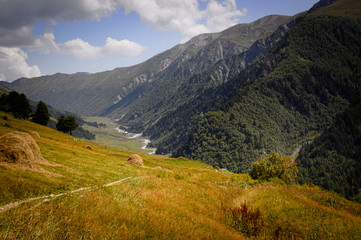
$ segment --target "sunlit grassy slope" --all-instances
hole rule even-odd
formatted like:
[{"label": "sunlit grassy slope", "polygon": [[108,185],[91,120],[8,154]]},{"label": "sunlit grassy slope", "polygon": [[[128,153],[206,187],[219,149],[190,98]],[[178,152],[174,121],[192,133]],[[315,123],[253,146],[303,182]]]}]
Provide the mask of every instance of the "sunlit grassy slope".
[{"label": "sunlit grassy slope", "polygon": [[[38,132],[41,137],[36,139],[44,158],[59,166],[42,166],[47,172],[33,172],[0,165],[0,239],[244,239],[248,237],[258,239],[290,238],[299,239],[361,239],[361,205],[350,202],[334,194],[309,186],[286,186],[279,183],[260,183],[250,179],[249,175],[239,175],[214,169],[202,163],[181,158],[173,159],[158,156],[142,155],[146,167],[137,167],[124,164],[131,152],[79,140],[75,141],[72,137],[30,122],[15,119],[4,113],[0,113],[0,135],[13,131]],[[55,194],[56,196],[27,202],[5,211],[1,210],[2,206],[34,197]],[[85,190],[56,197],[58,193],[63,193],[83,187],[91,187]],[[132,177],[127,180],[111,186],[104,185],[128,177]],[[91,145],[93,150],[86,149],[84,145]]]},{"label": "sunlit grassy slope", "polygon": [[318,15],[339,16],[345,16],[359,18],[361,17],[361,10],[360,12],[361,6],[361,1],[357,0],[337,0],[332,4],[328,6],[319,9],[312,13],[311,15]]},{"label": "sunlit grassy slope", "polygon": [[11,90],[8,88],[0,84],[0,95],[5,93],[5,94],[10,92]]}]

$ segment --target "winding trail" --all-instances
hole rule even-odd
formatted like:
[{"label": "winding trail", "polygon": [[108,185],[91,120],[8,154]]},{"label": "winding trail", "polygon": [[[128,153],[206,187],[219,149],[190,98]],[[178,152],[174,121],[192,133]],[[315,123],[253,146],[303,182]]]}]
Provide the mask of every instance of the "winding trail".
[{"label": "winding trail", "polygon": [[[62,196],[71,194],[83,191],[88,190],[95,187],[84,187],[86,188],[81,188],[58,194],[55,195],[53,194],[48,195],[44,196],[31,198],[16,202],[12,203],[2,206],[0,206],[0,213],[4,212],[11,209],[15,208],[21,205],[22,204],[38,200],[44,199],[44,201],[48,201],[48,199],[54,199]],[[128,178],[121,179],[117,181],[106,184],[105,184],[101,187],[108,187],[127,181],[127,180],[139,178],[140,177],[126,177]]]}]

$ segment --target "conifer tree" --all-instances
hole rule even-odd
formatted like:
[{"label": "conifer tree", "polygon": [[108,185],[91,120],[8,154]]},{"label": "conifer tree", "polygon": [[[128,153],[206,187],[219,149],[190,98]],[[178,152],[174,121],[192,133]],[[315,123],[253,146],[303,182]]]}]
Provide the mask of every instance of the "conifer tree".
[{"label": "conifer tree", "polygon": [[62,114],[61,116],[58,120],[58,122],[56,125],[56,129],[65,133],[70,132],[70,135],[72,135],[72,131],[76,129],[78,126],[78,124],[77,124],[74,116],[70,116],[64,117]]},{"label": "conifer tree", "polygon": [[37,106],[37,108],[33,116],[32,121],[38,124],[40,124],[46,126],[48,123],[50,119],[50,115],[48,111],[48,109],[45,103],[41,101],[40,101]]}]

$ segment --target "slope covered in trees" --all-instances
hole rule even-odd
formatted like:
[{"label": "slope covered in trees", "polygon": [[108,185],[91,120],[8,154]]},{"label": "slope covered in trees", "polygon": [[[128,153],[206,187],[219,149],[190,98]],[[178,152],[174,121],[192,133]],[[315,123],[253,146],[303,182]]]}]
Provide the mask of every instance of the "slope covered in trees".
[{"label": "slope covered in trees", "polygon": [[361,20],[345,17],[308,16],[299,20],[299,23],[267,54],[254,63],[228,85],[228,89],[233,86],[238,89],[238,94],[218,110],[206,114],[194,128],[187,141],[174,155],[187,157],[201,160],[214,166],[225,167],[232,171],[241,172],[248,171],[251,163],[259,157],[262,153],[276,150],[282,153],[290,153],[293,146],[312,133],[319,131],[330,125],[336,115],[359,97],[361,90],[360,86],[361,66]]},{"label": "slope covered in trees", "polygon": [[297,160],[300,170],[299,179],[301,183],[312,182],[317,185],[319,185],[328,190],[332,190],[349,198],[353,198],[361,203],[361,196],[360,192],[361,186],[361,100],[355,104],[353,104],[342,113],[338,114],[333,124],[311,143],[307,144],[303,147]]}]

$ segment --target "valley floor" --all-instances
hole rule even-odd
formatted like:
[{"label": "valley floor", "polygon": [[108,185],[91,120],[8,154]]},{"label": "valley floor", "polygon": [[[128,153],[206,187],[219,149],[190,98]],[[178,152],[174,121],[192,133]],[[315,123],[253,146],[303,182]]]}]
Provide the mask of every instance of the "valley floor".
[{"label": "valley floor", "polygon": [[99,124],[104,124],[106,127],[99,128],[92,126],[86,124],[81,127],[91,132],[96,134],[96,142],[100,144],[105,145],[116,148],[144,153],[151,154],[155,154],[155,149],[146,147],[150,140],[140,134],[136,134],[128,133],[119,129],[119,126],[115,122],[115,121],[109,118],[103,117],[83,117],[88,122],[96,122]]}]

